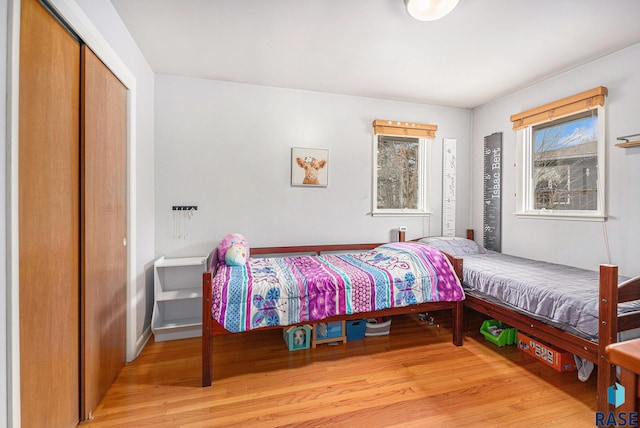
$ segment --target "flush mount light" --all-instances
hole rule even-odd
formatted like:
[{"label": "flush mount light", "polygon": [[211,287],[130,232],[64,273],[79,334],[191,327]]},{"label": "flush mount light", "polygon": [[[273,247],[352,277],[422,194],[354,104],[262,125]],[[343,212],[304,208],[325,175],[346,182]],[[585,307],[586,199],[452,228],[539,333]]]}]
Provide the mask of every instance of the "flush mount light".
[{"label": "flush mount light", "polygon": [[451,12],[456,7],[460,0],[404,0],[408,13],[414,18],[421,21],[433,21],[442,18]]}]

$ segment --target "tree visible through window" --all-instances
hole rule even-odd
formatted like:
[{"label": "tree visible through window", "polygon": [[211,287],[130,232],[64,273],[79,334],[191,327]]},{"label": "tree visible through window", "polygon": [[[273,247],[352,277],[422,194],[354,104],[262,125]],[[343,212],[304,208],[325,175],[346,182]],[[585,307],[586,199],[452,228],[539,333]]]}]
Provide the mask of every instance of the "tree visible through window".
[{"label": "tree visible through window", "polygon": [[419,193],[420,189],[419,182],[419,139],[384,136],[379,136],[377,147],[377,208],[382,209],[419,209]]},{"label": "tree visible through window", "polygon": [[418,215],[423,216],[430,215],[428,197],[430,149],[430,141],[435,138],[437,125],[376,119],[373,123],[374,130],[373,149],[373,180],[372,215]]},{"label": "tree visible through window", "polygon": [[374,203],[373,214],[414,215],[427,215],[427,185],[428,175],[427,146],[429,140],[422,138],[377,135],[374,150]]}]

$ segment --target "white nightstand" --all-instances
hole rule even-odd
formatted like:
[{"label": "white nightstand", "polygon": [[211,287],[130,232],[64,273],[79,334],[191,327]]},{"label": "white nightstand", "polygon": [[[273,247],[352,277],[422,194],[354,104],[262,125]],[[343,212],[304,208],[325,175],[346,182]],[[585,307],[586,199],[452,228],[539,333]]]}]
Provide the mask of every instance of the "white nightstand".
[{"label": "white nightstand", "polygon": [[200,257],[169,258],[161,257],[154,264],[154,306],[151,325],[156,341],[162,341],[202,336],[202,275],[206,268],[207,256]]}]

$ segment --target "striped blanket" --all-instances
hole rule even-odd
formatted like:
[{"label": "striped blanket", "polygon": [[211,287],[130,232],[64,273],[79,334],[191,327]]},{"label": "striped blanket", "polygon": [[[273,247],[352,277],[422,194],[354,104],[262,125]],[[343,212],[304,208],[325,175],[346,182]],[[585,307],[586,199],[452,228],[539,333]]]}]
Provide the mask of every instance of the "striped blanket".
[{"label": "striped blanket", "polygon": [[323,319],[331,316],[367,312],[428,302],[464,300],[464,294],[461,285],[447,258],[438,250],[418,243],[389,243],[364,253],[272,258],[252,258],[243,266],[220,265],[212,283],[213,292],[212,315],[227,331],[240,332],[266,326],[284,326]]}]

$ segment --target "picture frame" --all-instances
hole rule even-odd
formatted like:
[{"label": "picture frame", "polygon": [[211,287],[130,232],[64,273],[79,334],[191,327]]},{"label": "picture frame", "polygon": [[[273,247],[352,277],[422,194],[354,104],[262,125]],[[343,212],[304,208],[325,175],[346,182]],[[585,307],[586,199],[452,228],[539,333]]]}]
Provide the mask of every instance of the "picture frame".
[{"label": "picture frame", "polygon": [[328,182],[329,150],[325,149],[293,147],[291,151],[291,185],[305,187],[328,187]]}]

